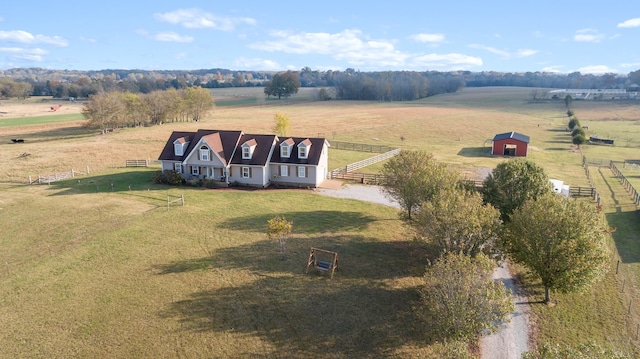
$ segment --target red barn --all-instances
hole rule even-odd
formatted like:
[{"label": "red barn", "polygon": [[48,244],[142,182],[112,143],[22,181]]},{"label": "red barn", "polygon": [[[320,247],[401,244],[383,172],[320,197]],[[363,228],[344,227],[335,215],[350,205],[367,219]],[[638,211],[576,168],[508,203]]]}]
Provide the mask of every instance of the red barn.
[{"label": "red barn", "polygon": [[530,141],[530,137],[516,132],[508,132],[506,133],[498,134],[493,138],[492,155],[519,156],[527,156],[528,152],[528,145]]}]

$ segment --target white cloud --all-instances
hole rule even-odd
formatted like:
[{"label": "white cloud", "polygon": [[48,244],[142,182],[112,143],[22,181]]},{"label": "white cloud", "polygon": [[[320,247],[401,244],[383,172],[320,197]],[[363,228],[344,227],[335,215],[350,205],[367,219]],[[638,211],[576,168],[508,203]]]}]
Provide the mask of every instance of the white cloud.
[{"label": "white cloud", "polygon": [[520,58],[532,56],[538,53],[538,51],[537,50],[527,49],[520,49],[516,51],[515,56]]},{"label": "white cloud", "polygon": [[484,50],[503,57],[505,58],[509,58],[510,57],[510,53],[506,51],[497,49],[493,47],[483,45],[479,44],[472,44],[468,46],[471,48]]},{"label": "white cloud", "polygon": [[15,30],[11,31],[0,31],[0,41],[6,41],[22,43],[27,44],[35,44],[39,43],[52,45],[57,46],[64,47],[68,46],[68,41],[62,37],[56,36],[34,35],[28,32],[20,30]]},{"label": "white cloud", "polygon": [[97,40],[93,38],[82,37],[78,38],[82,41],[83,41],[90,43],[97,43]]},{"label": "white cloud", "polygon": [[396,50],[393,43],[387,40],[362,40],[362,33],[358,30],[345,30],[339,33],[291,33],[284,31],[275,31],[270,34],[276,40],[250,44],[250,48],[271,52],[281,52],[300,55],[309,54],[317,54],[330,56],[335,59],[343,60],[352,65],[369,65],[377,67],[399,66],[411,55]]},{"label": "white cloud", "polygon": [[640,62],[637,62],[633,63],[624,63],[620,65],[621,67],[626,68],[636,68],[640,67]]},{"label": "white cloud", "polygon": [[640,27],[640,18],[632,18],[634,19],[630,19],[618,24],[617,27],[622,28],[627,28]]},{"label": "white cloud", "polygon": [[194,38],[190,36],[186,36],[180,35],[174,32],[164,32],[154,35],[153,37],[155,40],[165,42],[169,42],[188,43],[193,42]]},{"label": "white cloud", "polygon": [[219,30],[227,32],[233,31],[238,24],[246,24],[253,25],[257,22],[254,19],[246,17],[221,17],[201,10],[196,8],[190,8],[188,9],[179,9],[171,12],[154,14],[154,16],[157,20],[174,24],[180,25],[186,28],[203,29],[201,28]]},{"label": "white cloud", "polygon": [[415,34],[410,36],[414,41],[424,43],[441,43],[445,41],[445,35],[441,34],[433,34],[421,33],[419,34]]},{"label": "white cloud", "polygon": [[598,74],[613,73],[617,73],[618,71],[614,69],[612,69],[605,65],[592,65],[590,66],[586,66],[578,69],[577,71],[578,71],[584,74]]},{"label": "white cloud", "polygon": [[455,53],[448,54],[429,54],[415,57],[412,61],[415,66],[425,68],[442,71],[453,70],[465,70],[473,67],[482,66],[483,62],[481,58]]},{"label": "white cloud", "polygon": [[559,66],[555,65],[553,66],[549,66],[542,68],[543,73],[544,72],[561,73],[564,71],[561,71],[562,66]]},{"label": "white cloud", "polygon": [[239,58],[234,62],[234,66],[240,69],[245,69],[268,70],[272,71],[284,69],[275,61],[258,58]]},{"label": "white cloud", "polygon": [[33,49],[29,49],[12,47],[10,48],[0,48],[0,53],[5,53],[9,57],[14,60],[25,60],[29,61],[42,62],[44,54],[45,55],[49,53],[45,50],[37,48]]},{"label": "white cloud", "polygon": [[574,40],[580,42],[592,42],[596,43],[601,41],[604,39],[604,35],[598,33],[596,30],[592,29],[581,29],[583,30],[578,30],[574,36]]}]

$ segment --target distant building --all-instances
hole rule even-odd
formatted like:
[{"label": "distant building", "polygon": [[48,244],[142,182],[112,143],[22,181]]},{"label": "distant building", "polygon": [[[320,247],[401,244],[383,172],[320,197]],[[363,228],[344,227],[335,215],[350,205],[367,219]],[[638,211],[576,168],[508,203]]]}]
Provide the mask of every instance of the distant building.
[{"label": "distant building", "polygon": [[530,141],[530,137],[513,131],[495,135],[493,139],[492,151],[491,155],[516,156],[528,156],[528,145]]}]

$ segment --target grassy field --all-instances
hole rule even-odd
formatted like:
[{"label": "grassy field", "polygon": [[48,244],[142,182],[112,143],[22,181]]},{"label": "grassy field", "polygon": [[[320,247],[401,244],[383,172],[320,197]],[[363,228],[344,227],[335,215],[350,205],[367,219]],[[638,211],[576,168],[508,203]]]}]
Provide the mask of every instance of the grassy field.
[{"label": "grassy field", "polygon": [[[408,239],[394,209],[363,202],[325,197],[307,190],[210,190],[156,186],[150,180],[153,169],[123,169],[125,159],[155,159],[172,130],[237,129],[250,133],[270,132],[276,111],[289,114],[293,136],[323,136],[329,139],[426,150],[472,178],[506,159],[490,157],[490,139],[498,132],[517,131],[531,136],[530,159],[544,167],[550,175],[574,186],[589,186],[581,161],[582,156],[620,161],[639,158],[634,139],[640,138],[640,103],[574,102],[573,110],[590,132],[616,139],[616,146],[572,146],[565,127],[568,120],[564,103],[529,103],[529,89],[486,87],[409,103],[319,102],[271,102],[248,107],[220,106],[199,123],[172,123],[147,128],[125,129],[105,135],[87,130],[80,121],[0,126],[0,277],[0,357],[319,357],[438,357],[443,345],[432,342],[429,326],[416,316],[417,291],[429,251]],[[532,304],[537,340],[573,344],[590,341],[628,351],[635,349],[639,302],[640,247],[638,211],[607,167],[590,167],[591,174],[605,205],[602,217],[618,229],[612,233],[611,247],[615,252],[608,277],[586,293],[567,295],[553,293],[557,307]],[[333,280],[315,272],[304,274],[310,246],[338,251],[341,268]],[[294,235],[287,245],[287,260],[279,260],[279,247],[264,236],[267,220],[278,213],[294,221]],[[29,177],[73,169],[91,173],[47,186],[24,186]],[[330,168],[337,168],[371,155],[330,149]],[[538,283],[522,277],[533,302],[543,299]],[[167,208],[167,197],[184,195],[186,205]],[[631,166],[623,169],[631,181],[638,181],[638,171]],[[26,139],[22,144],[10,143],[16,137]]]}]

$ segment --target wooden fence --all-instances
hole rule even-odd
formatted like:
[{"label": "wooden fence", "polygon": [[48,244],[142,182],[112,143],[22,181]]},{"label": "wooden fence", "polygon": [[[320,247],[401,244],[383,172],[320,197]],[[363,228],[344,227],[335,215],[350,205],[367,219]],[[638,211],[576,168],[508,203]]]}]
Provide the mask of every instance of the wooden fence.
[{"label": "wooden fence", "polygon": [[610,161],[610,167],[615,176],[619,179],[621,183],[624,187],[631,195],[633,200],[636,205],[640,204],[640,196],[638,192],[621,172],[617,167],[614,162],[615,161]]},{"label": "wooden fence", "polygon": [[368,166],[385,160],[394,156],[400,153],[400,148],[396,148],[379,155],[341,167],[330,172],[330,179],[339,179],[357,181],[362,183],[377,184],[381,184],[384,176],[377,174],[356,173],[354,171]]},{"label": "wooden fence", "polygon": [[179,196],[175,196],[167,195],[167,210],[168,212],[171,206],[171,205],[175,204],[175,205],[179,204],[183,206],[184,206],[185,202],[184,200],[184,196],[183,194]]},{"label": "wooden fence", "polygon": [[148,167],[149,163],[149,161],[147,160],[126,160],[125,163],[125,167]]},{"label": "wooden fence", "polygon": [[64,180],[69,178],[73,178],[77,175],[86,175],[90,173],[89,168],[90,167],[86,167],[86,172],[80,172],[73,169],[69,170],[70,171],[57,172],[47,175],[38,175],[37,179],[33,179],[31,175],[28,178],[29,184],[49,184],[49,185],[53,182]]},{"label": "wooden fence", "polygon": [[331,141],[330,146],[335,149],[349,150],[363,152],[386,153],[395,150],[396,148],[383,145],[365,144],[345,142],[335,141]]}]

